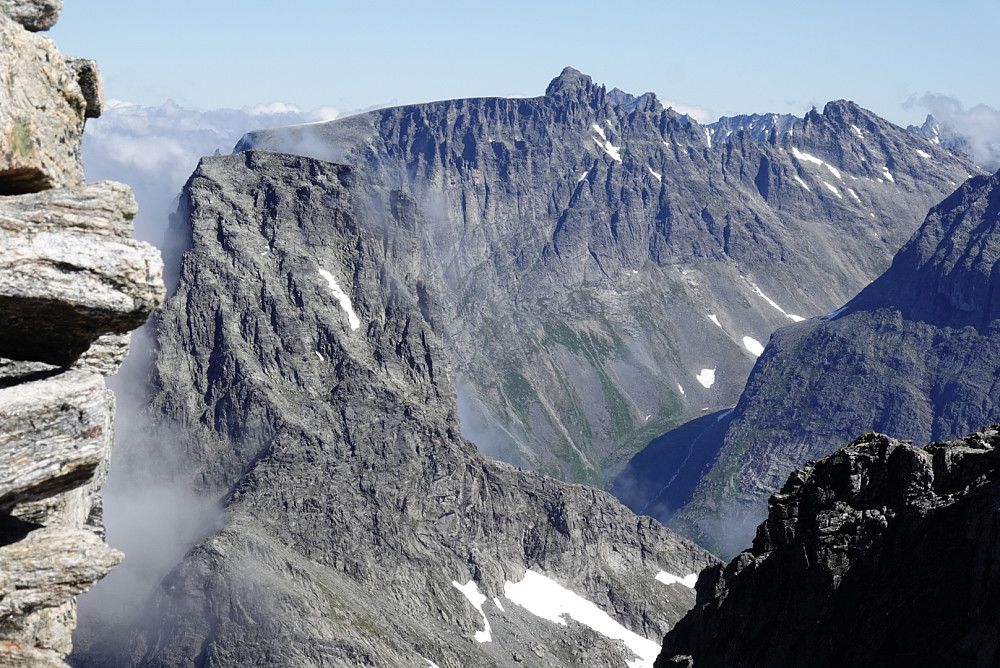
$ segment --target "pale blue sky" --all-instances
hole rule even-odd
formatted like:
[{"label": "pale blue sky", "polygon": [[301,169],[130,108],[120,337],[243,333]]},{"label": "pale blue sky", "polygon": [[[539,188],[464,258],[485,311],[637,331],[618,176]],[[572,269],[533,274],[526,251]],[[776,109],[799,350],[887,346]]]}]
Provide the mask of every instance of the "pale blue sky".
[{"label": "pale blue sky", "polygon": [[790,112],[798,115],[831,99],[848,98],[899,124],[922,120],[925,109],[903,109],[907,99],[929,92],[957,97],[967,107],[982,103],[1000,109],[995,56],[996,35],[1000,32],[1000,0],[954,0],[950,2],[816,1],[555,2],[511,0],[502,3],[385,1],[288,0],[284,2],[200,0],[147,1],[68,0],[53,35],[63,52],[99,60],[108,96],[152,106],[171,98],[183,106],[203,109],[238,107],[280,101],[311,109],[329,104],[345,112],[371,107],[470,96],[539,95],[565,65],[572,65],[602,83],[638,94],[652,89],[661,99],[706,107],[714,116],[756,112]]}]

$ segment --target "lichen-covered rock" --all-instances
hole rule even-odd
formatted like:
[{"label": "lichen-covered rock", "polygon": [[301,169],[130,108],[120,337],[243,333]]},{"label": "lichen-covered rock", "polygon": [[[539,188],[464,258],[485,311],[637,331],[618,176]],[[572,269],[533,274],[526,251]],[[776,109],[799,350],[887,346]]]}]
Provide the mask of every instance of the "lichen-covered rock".
[{"label": "lichen-covered rock", "polygon": [[1000,657],[1000,611],[995,604],[1000,596],[1000,525],[996,522],[1000,485],[1000,427],[994,426],[960,440],[918,447],[878,434],[869,434],[822,460],[793,473],[782,490],[771,498],[768,519],[759,527],[753,546],[728,564],[707,568],[697,582],[697,606],[667,634],[656,666],[692,665],[696,668],[734,668],[768,666],[824,668],[842,666],[861,668],[894,665],[973,668],[996,665]]},{"label": "lichen-covered rock", "polygon": [[63,0],[0,0],[0,13],[20,24],[29,30],[35,32],[48,30],[54,26],[57,21],[63,6]]},{"label": "lichen-covered rock", "polygon": [[[104,334],[126,332],[142,324],[163,298],[162,263],[157,249],[131,238],[131,220],[137,209],[130,189],[120,184],[103,182],[76,187],[0,199],[0,357],[37,360],[63,365],[71,364]],[[105,354],[115,358],[118,342],[105,340]]]},{"label": "lichen-covered rock", "polygon": [[0,51],[3,55],[4,67],[0,69],[0,195],[35,192],[48,188],[77,185],[84,181],[80,149],[88,104],[78,80],[78,72],[57,49],[49,37],[29,32],[10,18],[0,12]]}]

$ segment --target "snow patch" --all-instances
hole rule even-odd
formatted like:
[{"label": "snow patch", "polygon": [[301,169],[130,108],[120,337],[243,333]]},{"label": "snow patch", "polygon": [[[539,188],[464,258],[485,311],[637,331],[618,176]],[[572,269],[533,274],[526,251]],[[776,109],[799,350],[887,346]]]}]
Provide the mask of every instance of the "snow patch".
[{"label": "snow patch", "polygon": [[804,320],[804,318],[798,315],[790,314],[783,310],[780,306],[761,291],[757,285],[752,282],[747,281],[750,287],[771,306],[793,321],[798,322]]},{"label": "snow patch", "polygon": [[860,204],[861,202],[860,198],[854,190],[850,188],[846,189],[850,195]]},{"label": "snow patch", "polygon": [[811,192],[811,190],[805,182],[797,175],[794,176],[795,179],[802,187]]},{"label": "snow patch", "polygon": [[504,594],[507,599],[539,617],[560,625],[567,625],[567,617],[571,617],[576,621],[613,640],[621,640],[639,658],[627,662],[628,668],[651,668],[661,648],[660,644],[643,637],[622,626],[594,604],[539,573],[528,569],[520,583],[505,582]]},{"label": "snow patch", "polygon": [[360,320],[353,309],[350,297],[343,291],[332,274],[324,269],[320,268],[318,270],[322,277],[326,279],[333,295],[339,302],[344,311],[347,313],[351,330],[357,330],[360,326]]},{"label": "snow patch", "polygon": [[928,153],[917,148],[916,153],[916,154],[922,158],[928,159],[932,156]]},{"label": "snow patch", "polygon": [[652,416],[652,414],[648,414],[644,419],[644,421],[648,421]]},{"label": "snow patch", "polygon": [[586,171],[579,177],[578,182],[579,183],[585,180],[589,174],[589,170],[587,171]]},{"label": "snow patch", "polygon": [[475,632],[475,641],[482,643],[489,642],[492,640],[490,624],[482,608],[483,603],[486,601],[486,596],[480,593],[477,584],[474,580],[470,580],[467,584],[463,586],[456,581],[452,581],[453,586],[457,588],[472,604],[477,610],[483,618],[485,626],[484,630]]},{"label": "snow patch", "polygon": [[505,610],[499,598],[495,597],[494,596],[493,601],[496,606],[501,612],[505,612]]},{"label": "snow patch", "polygon": [[611,157],[618,162],[622,162],[621,153],[621,147],[614,147],[610,141],[603,141],[594,138],[595,143],[600,147]]},{"label": "snow patch", "polygon": [[710,149],[712,145],[711,136],[710,130],[707,128],[703,128],[708,149],[709,147]]},{"label": "snow patch", "polygon": [[722,326],[718,318],[715,314],[709,314],[708,317],[712,322],[720,328],[722,328]]},{"label": "snow patch", "polygon": [[324,357],[323,356],[319,351],[315,351],[315,353],[320,360],[323,361],[324,361]]},{"label": "snow patch", "polygon": [[422,659],[428,663],[428,668],[440,668],[437,664],[430,660],[425,657],[421,657]]},{"label": "snow patch", "polygon": [[662,182],[662,174],[655,171],[651,168],[648,167],[649,172],[656,178],[658,182]]},{"label": "snow patch", "polygon": [[694,588],[698,578],[698,573],[692,573],[686,576],[682,577],[670,574],[664,571],[660,571],[655,577],[656,580],[668,585],[677,583],[692,589]]},{"label": "snow patch", "polygon": [[837,188],[831,184],[823,180],[823,185],[839,198],[843,200],[843,196],[839,192]]},{"label": "snow patch", "polygon": [[595,132],[600,135],[601,139],[607,141],[605,133],[602,127],[596,124],[592,124],[592,127]]},{"label": "snow patch", "polygon": [[863,131],[857,126],[852,124],[851,127],[856,133],[858,136],[863,138]]},{"label": "snow patch", "polygon": [[745,348],[756,357],[758,357],[764,352],[764,346],[758,341],[752,337],[748,336],[744,336],[742,340]]},{"label": "snow patch", "polygon": [[838,180],[842,180],[843,178],[840,171],[828,163],[824,163],[824,165]]},{"label": "snow patch", "polygon": [[681,395],[686,396],[686,393],[682,385],[678,384],[678,388],[681,394]]},{"label": "snow patch", "polygon": [[704,368],[695,377],[698,382],[706,389],[710,388],[715,383],[715,369]]},{"label": "snow patch", "polygon": [[800,151],[796,148],[792,147],[793,156],[800,160],[802,160],[813,163],[819,165],[825,165],[824,161],[810,154]]},{"label": "snow patch", "polygon": [[883,167],[882,172],[888,181],[893,182],[894,182],[894,180],[893,175],[892,175],[887,167]]}]

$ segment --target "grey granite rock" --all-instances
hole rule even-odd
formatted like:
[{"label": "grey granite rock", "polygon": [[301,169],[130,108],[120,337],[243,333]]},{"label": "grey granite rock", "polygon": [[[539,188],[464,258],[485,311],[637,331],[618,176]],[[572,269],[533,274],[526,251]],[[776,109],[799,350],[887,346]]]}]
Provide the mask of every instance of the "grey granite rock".
[{"label": "grey granite rock", "polygon": [[[508,599],[506,583],[522,581],[528,568],[546,575],[592,602],[641,638],[657,639],[693,602],[690,588],[655,580],[661,570],[683,578],[713,561],[706,553],[647,518],[637,518],[606,493],[560,482],[489,460],[459,434],[453,377],[440,339],[441,312],[421,276],[422,228],[426,223],[412,199],[357,169],[295,156],[252,151],[203,160],[182,194],[191,245],[184,255],[178,288],[158,317],[151,414],[180,432],[175,440],[195,469],[193,480],[225,498],[227,525],[195,546],[162,583],[152,603],[142,603],[129,622],[151,613],[147,628],[103,628],[105,642],[91,642],[82,665],[182,666],[205,659],[215,666],[426,665],[425,658],[442,667],[511,665],[515,655],[526,666],[575,665],[582,656],[596,665],[612,665],[632,656],[625,647],[573,621],[566,628],[543,620]],[[483,610],[493,632],[490,643],[473,639],[485,629],[483,617],[456,588],[473,580],[486,598]]]},{"label": "grey granite rock", "polygon": [[949,443],[936,443],[920,448],[877,434],[869,434],[816,463],[792,473],[782,490],[770,499],[768,519],[759,527],[752,547],[725,565],[712,566],[699,577],[697,606],[667,634],[656,666],[685,665],[697,668],[767,666],[808,667],[915,665],[933,667],[982,667],[995,665],[1000,655],[1000,615],[994,602],[1000,594],[1000,567],[995,557],[1000,541],[995,515],[1000,491],[1000,436],[996,426]]},{"label": "grey granite rock", "polygon": [[237,145],[301,153],[356,165],[410,194],[423,212],[421,278],[440,305],[445,346],[457,376],[463,429],[487,454],[559,477],[606,487],[634,452],[681,422],[734,406],[755,361],[756,347],[793,316],[811,317],[835,310],[888,267],[891,257],[919,225],[927,210],[978,169],[972,164],[846,101],[833,102],[801,119],[744,117],[728,127],[745,129],[722,141],[713,140],[713,129],[664,108],[652,97],[610,92],[569,67],[537,99],[478,98],[381,109],[323,124],[252,132]]},{"label": "grey granite rock", "polygon": [[99,375],[78,371],[68,371],[60,374],[0,389],[0,423],[4,424],[0,437],[0,508],[9,513],[14,504],[40,499],[74,488],[90,480],[100,463],[109,456],[113,438],[111,430],[114,398]]},{"label": "grey granite rock", "polygon": [[[162,264],[158,251],[147,244],[131,239],[131,221],[137,207],[128,187],[110,182],[104,182],[0,199],[0,355],[10,358],[36,360],[69,366],[101,336],[110,333],[124,333],[142,324],[163,297]],[[105,340],[104,347],[117,342]]]},{"label": "grey granite rock", "polygon": [[53,27],[57,21],[63,6],[63,0],[0,0],[0,14],[11,19],[33,32],[44,31]]},{"label": "grey granite rock", "polygon": [[[78,185],[84,181],[80,152],[87,102],[81,89],[77,73],[48,37],[30,32],[0,11],[0,50],[4,55],[4,66],[0,71],[0,195],[35,192],[49,188]],[[25,7],[31,3],[15,3]]]}]

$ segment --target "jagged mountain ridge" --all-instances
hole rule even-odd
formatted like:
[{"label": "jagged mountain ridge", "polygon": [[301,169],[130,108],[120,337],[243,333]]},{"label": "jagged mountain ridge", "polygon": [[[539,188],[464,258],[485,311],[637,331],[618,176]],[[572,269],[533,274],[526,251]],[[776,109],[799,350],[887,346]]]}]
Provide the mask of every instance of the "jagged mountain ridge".
[{"label": "jagged mountain ridge", "polygon": [[537,98],[456,100],[378,110],[327,123],[250,133],[237,145],[313,155],[366,168],[386,184],[410,193],[429,221],[421,259],[421,277],[442,307],[445,343],[457,375],[464,428],[485,451],[504,460],[562,477],[604,486],[636,450],[671,427],[708,410],[732,407],[763,341],[792,316],[812,316],[832,311],[882,272],[928,210],[977,168],[970,161],[940,149],[848,102],[834,102],[758,142],[748,130],[707,146],[712,131],[644,96],[639,108],[627,96],[610,93],[569,67]]},{"label": "jagged mountain ridge", "polygon": [[[744,545],[763,512],[765,499],[793,469],[834,450],[854,432],[867,429],[917,441],[947,440],[1000,419],[998,376],[1000,357],[996,270],[1000,249],[1000,191],[997,174],[972,178],[932,210],[915,236],[902,248],[887,271],[850,302],[828,316],[792,325],[775,333],[749,379],[746,388],[722,433],[707,437],[703,446],[720,452],[694,492],[692,500],[669,523],[687,535],[697,536],[720,553],[730,554]],[[723,545],[716,520],[722,514],[737,519],[727,527],[733,541]],[[656,480],[647,480],[645,492],[657,485]]]},{"label": "jagged mountain ridge", "polygon": [[[407,194],[381,186],[363,171],[296,156],[250,151],[203,160],[182,195],[186,213],[173,231],[192,242],[183,259],[177,290],[159,315],[151,408],[161,424],[178,430],[200,486],[226,494],[227,526],[194,547],[159,588],[146,628],[105,630],[110,644],[93,643],[82,665],[212,666],[428,666],[575,665],[581,658],[602,665],[622,665],[631,656],[623,646],[573,621],[566,629],[540,619],[512,601],[506,583],[521,582],[530,568],[589,598],[641,639],[657,639],[694,601],[690,588],[655,581],[660,569],[682,578],[712,561],[708,554],[647,518],[637,518],[606,493],[553,480],[488,460],[459,435],[453,380],[438,334],[441,315],[419,274],[423,217]],[[484,618],[456,586],[477,582]],[[130,633],[133,642],[123,651],[114,645]],[[484,631],[493,633],[491,642],[475,641]]]},{"label": "jagged mountain ridge", "polygon": [[996,503],[998,496],[1000,434],[996,425],[958,440],[919,447],[878,434],[868,434],[818,462],[793,473],[780,492],[771,498],[768,519],[759,527],[752,547],[727,564],[710,567],[697,580],[698,605],[667,634],[656,667],[738,668],[756,666],[808,667],[913,665],[933,667],[984,667],[996,665],[1000,649],[997,606],[998,584]]}]

